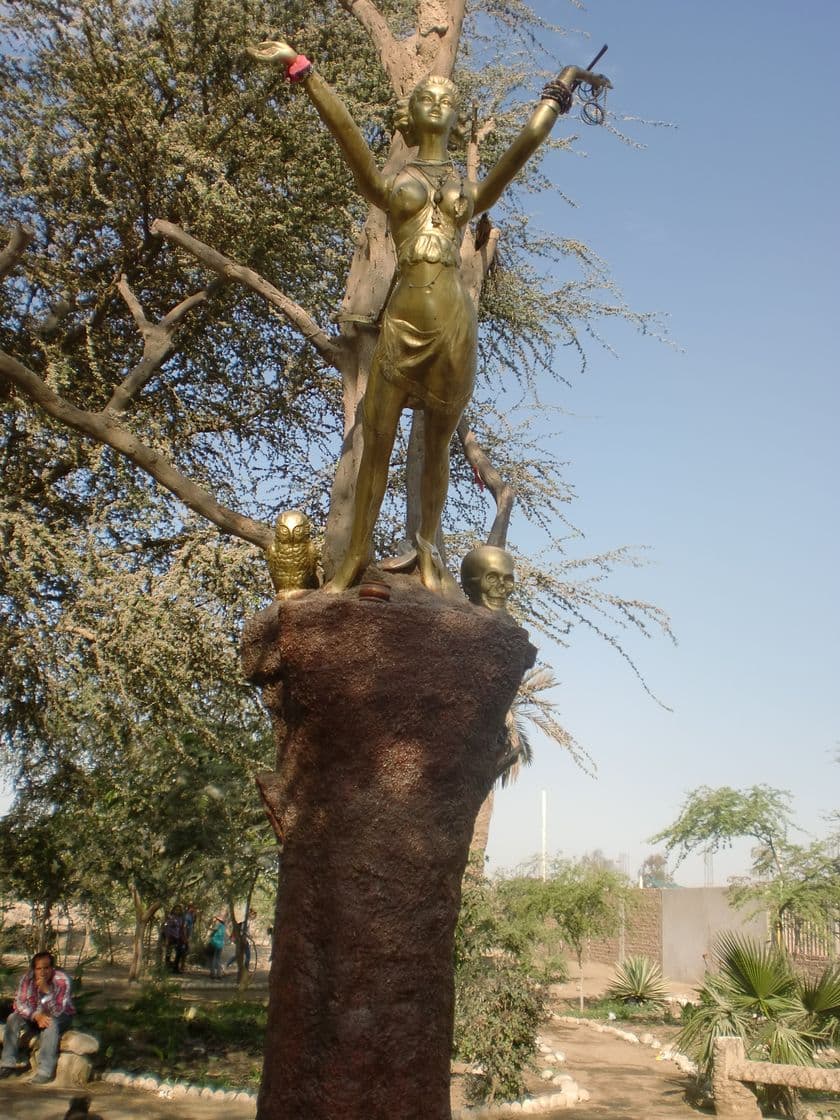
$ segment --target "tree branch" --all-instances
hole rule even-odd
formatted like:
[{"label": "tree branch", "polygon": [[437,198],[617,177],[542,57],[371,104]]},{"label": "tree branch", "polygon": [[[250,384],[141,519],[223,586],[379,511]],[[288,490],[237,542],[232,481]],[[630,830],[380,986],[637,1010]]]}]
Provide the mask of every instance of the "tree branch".
[{"label": "tree branch", "polygon": [[462,273],[466,288],[477,307],[481,291],[485,280],[495,261],[500,235],[499,229],[493,226],[488,214],[483,216],[479,221],[479,231],[483,224],[490,227],[484,231],[480,246],[476,249],[476,238],[470,229],[467,230],[462,247]]},{"label": "tree branch", "polygon": [[12,226],[9,241],[5,249],[0,252],[0,279],[10,272],[23,252],[34,237],[34,232],[16,221]]},{"label": "tree branch", "polygon": [[386,20],[372,0],[340,0],[341,6],[356,19],[365,28],[378,52],[381,62],[392,85],[398,96],[407,93],[413,84],[410,53],[405,44],[399,43],[394,37]]},{"label": "tree branch", "polygon": [[466,419],[462,417],[457,429],[458,436],[467,461],[481,481],[491,492],[496,503],[497,512],[486,543],[501,548],[505,547],[509,524],[516,493],[512,486],[505,481],[477,440]]},{"label": "tree branch", "polygon": [[175,336],[179,327],[190,310],[204,302],[224,286],[225,281],[219,277],[204,289],[187,297],[172,309],[156,324],[149,322],[141,305],[134,294],[124,274],[116,285],[137,324],[144,343],[143,356],[128,375],[114,391],[104,410],[120,417],[126,413],[130,404],[159,368],[175,351]]},{"label": "tree branch", "polygon": [[84,435],[110,447],[130,460],[191,509],[214,524],[223,531],[265,549],[274,538],[271,529],[263,524],[220,505],[209,493],[183,475],[158,452],[143,444],[117,423],[113,416],[103,412],[93,413],[78,409],[54,392],[34,373],[0,349],[0,373],[13,383],[30,399],[51,416]]},{"label": "tree branch", "polygon": [[[465,0],[447,0],[441,5],[438,0],[435,4],[436,9],[442,7],[446,14],[445,29],[440,35],[440,42],[436,57],[432,68],[435,73],[450,76],[454,67],[455,60],[460,40],[465,11]],[[439,26],[444,25],[441,20]]]},{"label": "tree branch", "polygon": [[252,269],[238,264],[168,221],[157,219],[151,225],[152,233],[173,243],[189,252],[224,280],[233,280],[248,286],[284,315],[315,348],[328,363],[339,371],[344,349],[333,337],[327,334],[303,308],[277,289]]}]

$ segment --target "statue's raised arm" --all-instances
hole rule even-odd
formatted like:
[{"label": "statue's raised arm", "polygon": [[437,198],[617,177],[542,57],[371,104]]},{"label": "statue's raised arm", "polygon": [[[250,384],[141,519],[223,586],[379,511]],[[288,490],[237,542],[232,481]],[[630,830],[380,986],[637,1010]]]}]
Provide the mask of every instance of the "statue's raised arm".
[{"label": "statue's raised arm", "polygon": [[481,213],[495,204],[513,179],[548,136],[558,116],[567,112],[572,106],[574,89],[581,84],[589,85],[595,92],[612,86],[605,76],[574,66],[567,66],[542,90],[542,97],[525,126],[482,181],[474,185],[474,213]]},{"label": "statue's raised arm", "polygon": [[606,77],[568,66],[544,89],[542,99],[517,137],[481,183],[473,183],[460,173],[448,154],[449,141],[465,127],[457,88],[447,77],[427,76],[398,105],[396,124],[410,147],[418,150],[394,176],[384,177],[362,135],[340,98],[313,71],[311,62],[283,41],[267,41],[249,51],[256,60],[283,65],[291,82],[299,82],[334,136],[364,198],[387,213],[397,259],[397,272],[383,313],[362,407],[364,446],[356,482],[352,525],[348,547],[325,590],[340,593],[356,581],[369,561],[374,528],[387,485],[389,464],[402,409],[422,409],[425,418],[424,449],[420,488],[420,520],[416,537],[418,565],[423,585],[435,591],[461,596],[454,579],[444,566],[435,544],[448,487],[450,442],[474,388],[477,344],[477,311],[461,274],[461,244],[465,227],[474,214],[491,206],[552,130],[556,117],[570,108],[575,87],[585,82],[597,90],[609,85]]},{"label": "statue's raised arm", "polygon": [[283,40],[267,40],[254,47],[249,47],[248,52],[255,60],[284,67],[290,82],[300,82],[324,122],[335,138],[353,175],[360,192],[370,203],[387,210],[387,185],[361,132],[344,104],[330,87],[313,69],[308,59]]}]

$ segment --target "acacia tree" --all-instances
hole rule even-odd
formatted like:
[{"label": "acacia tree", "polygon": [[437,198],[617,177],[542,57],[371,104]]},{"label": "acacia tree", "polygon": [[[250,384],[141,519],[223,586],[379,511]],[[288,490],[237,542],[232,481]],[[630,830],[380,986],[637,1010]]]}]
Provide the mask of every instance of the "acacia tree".
[{"label": "acacia tree", "polygon": [[[406,156],[383,107],[428,71],[451,74],[468,17],[464,0],[345,0],[334,4],[231,2],[140,4],[38,1],[3,13],[3,34],[18,45],[3,61],[0,148],[2,218],[12,231],[0,272],[11,277],[0,296],[0,371],[9,387],[5,408],[4,607],[10,620],[8,648],[28,648],[23,671],[12,676],[5,726],[21,757],[29,731],[55,766],[55,724],[39,700],[62,692],[66,669],[47,652],[55,632],[107,688],[111,666],[132,657],[131,643],[110,642],[113,618],[103,611],[93,628],[60,628],[83,593],[91,556],[104,551],[115,589],[178,569],[196,580],[207,634],[228,628],[226,650],[247,603],[269,589],[242,543],[264,548],[272,536],[267,522],[283,505],[303,505],[325,529],[324,566],[328,576],[343,547],[361,443],[356,417],[394,264],[382,213],[366,210],[352,192],[331,141],[302,100],[290,97],[279,75],[255,71],[245,60],[244,46],[282,28],[338,88],[387,170]],[[617,300],[601,263],[578,243],[536,236],[512,195],[504,212],[506,253],[499,255],[501,228],[491,219],[466,232],[462,265],[481,314],[479,390],[460,431],[446,526],[452,552],[465,551],[479,533],[492,543],[505,544],[514,492],[528,518],[549,531],[568,496],[553,457],[507,416],[498,375],[509,374],[528,397],[540,372],[552,372],[557,348],[590,328],[599,315],[629,314]],[[520,91],[534,98],[536,34],[549,31],[524,4],[488,1],[471,9],[473,56],[465,51],[458,78],[476,107],[463,161],[472,175],[491,163],[521,120]],[[602,585],[619,554],[596,558],[587,577],[577,560],[521,565],[533,592],[525,612],[535,625],[563,641],[575,623],[657,626],[664,620],[651,606],[611,596]],[[422,430],[416,416],[398,449],[393,482],[408,495],[406,512],[387,506],[376,543],[382,550],[414,527]],[[120,696],[153,722],[166,724],[167,708],[123,676]],[[172,684],[191,698],[216,677],[217,659],[194,671],[178,670]],[[210,539],[170,496],[228,536],[213,579]],[[480,44],[489,26],[505,35],[504,68]],[[197,626],[185,631],[180,646],[200,654],[214,643]],[[538,274],[526,248],[565,272],[560,286]],[[489,533],[478,478],[498,504]],[[193,703],[203,734],[212,738],[212,711]],[[156,601],[161,620],[174,601]]]},{"label": "acacia tree", "polygon": [[824,928],[835,922],[840,909],[840,864],[835,837],[803,845],[792,842],[788,837],[793,826],[789,792],[761,784],[744,789],[699,787],[688,795],[676,820],[652,838],[650,842],[665,842],[667,851],[677,851],[677,863],[693,852],[718,850],[730,846],[735,839],[743,837],[754,839],[752,877],[734,881],[731,888],[733,902],[766,908],[770,916],[775,944],[782,946],[785,917],[813,922]]},{"label": "acacia tree", "polygon": [[[298,500],[327,524],[323,564],[328,575],[342,546],[360,441],[355,417],[393,268],[393,254],[381,212],[367,213],[352,193],[331,142],[300,98],[289,97],[279,77],[248,67],[242,50],[270,20],[284,20],[337,84],[388,168],[405,157],[402,138],[392,138],[382,106],[430,70],[451,73],[465,19],[464,3],[370,4],[243,6],[216,0],[196,15],[191,5],[112,5],[105,36],[101,7],[77,2],[66,19],[44,2],[7,17],[7,35],[14,33],[27,49],[5,63],[9,106],[3,140],[6,220],[26,220],[36,234],[14,233],[1,267],[16,267],[16,283],[7,285],[0,373],[14,386],[16,408],[7,416],[17,442],[29,442],[22,427],[32,401],[51,416],[118,452],[116,459],[61,433],[70,450],[54,467],[50,490],[97,467],[96,488],[113,499],[126,483],[122,455],[226,533],[265,547],[271,530],[254,516]],[[511,374],[527,388],[538,371],[550,372],[555,347],[589,329],[597,317],[623,314],[645,326],[616,301],[602,265],[580,244],[536,236],[512,199],[502,261],[496,224],[468,231],[462,253],[472,292],[482,311],[482,380],[475,406],[459,431],[464,458],[456,463],[449,524],[462,531],[484,518],[475,477],[497,497],[498,513],[486,539],[504,544],[514,492],[537,524],[550,525],[567,496],[552,457],[507,426],[493,432],[497,374]],[[660,612],[604,594],[598,583],[618,555],[596,558],[592,579],[570,579],[560,567],[543,566],[533,620],[559,638],[581,617],[607,612],[620,624],[662,624]],[[486,115],[477,115],[463,160],[472,175],[493,158],[522,114],[515,91],[524,71],[483,66],[480,77],[463,68],[462,81]],[[406,528],[411,532],[416,506],[416,457],[422,440],[416,415],[394,481],[408,493]],[[42,447],[31,461],[16,453],[18,506],[46,498]],[[529,242],[553,263],[575,258],[584,273],[553,289],[523,259]],[[524,5],[485,5],[507,33],[532,47],[537,21]],[[164,513],[146,484],[131,476],[134,500]],[[395,517],[383,521],[379,544],[403,534]],[[333,436],[344,437],[329,499]],[[166,253],[161,236],[191,255]],[[321,325],[338,306],[336,331]],[[346,275],[339,263],[353,253]]]},{"label": "acacia tree", "polygon": [[499,885],[500,892],[511,912],[522,918],[552,919],[562,940],[574,955],[578,965],[579,1004],[582,1011],[584,1004],[583,960],[591,938],[614,936],[620,928],[632,899],[630,884],[624,875],[610,866],[595,853],[596,858],[586,857],[579,860],[554,860],[545,881],[531,877],[506,880]]}]

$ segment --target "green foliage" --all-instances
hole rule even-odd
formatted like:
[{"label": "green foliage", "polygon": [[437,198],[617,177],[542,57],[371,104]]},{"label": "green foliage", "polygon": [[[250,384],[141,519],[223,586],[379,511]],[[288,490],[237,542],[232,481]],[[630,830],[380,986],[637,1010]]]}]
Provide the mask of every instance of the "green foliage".
[{"label": "green foliage", "polygon": [[668,852],[676,850],[678,862],[690,853],[701,850],[715,851],[731,845],[735,838],[752,836],[770,857],[786,840],[791,824],[790,793],[761,784],[742,790],[725,787],[714,789],[703,785],[688,795],[675,822],[651,838],[652,843],[665,841]]},{"label": "green foliage", "polygon": [[617,932],[625,909],[632,897],[629,884],[623,875],[609,867],[585,860],[557,860],[552,863],[546,882],[536,878],[516,878],[500,882],[499,889],[507,907],[524,921],[552,920],[564,941],[580,965],[587,940],[594,937],[607,937]]},{"label": "green foliage", "polygon": [[605,993],[607,997],[623,1002],[661,1006],[664,1002],[667,992],[664,984],[660,966],[645,956],[638,955],[629,957],[616,968],[614,976]]},{"label": "green foliage", "polygon": [[828,1044],[836,1047],[840,1042],[840,963],[836,962],[829,966],[815,979],[799,980],[799,995],[803,1005],[817,1026],[823,1033]]},{"label": "green foliage", "polygon": [[677,887],[677,885],[668,867],[666,858],[659,853],[651,853],[644,860],[639,870],[638,877],[641,887],[661,889]]},{"label": "green foliage", "polygon": [[520,944],[508,925],[501,920],[496,895],[488,881],[471,868],[465,876],[462,893],[462,905],[455,937],[455,985],[456,989],[454,1051],[461,1060],[476,1064],[481,1071],[468,1075],[467,1094],[472,1102],[512,1099],[524,1093],[522,1072],[536,1051],[536,1034],[544,1013],[544,1003],[538,986],[530,976],[517,948]]},{"label": "green foliage", "polygon": [[[213,1004],[181,999],[177,986],[162,978],[145,983],[137,998],[124,1007],[112,1002],[106,1008],[88,1009],[79,1018],[79,1026],[97,1035],[101,1043],[100,1055],[108,1067],[135,1072],[153,1072],[161,1076],[209,1083],[222,1087],[228,1085],[249,1088],[258,1087],[267,1011],[261,1004],[241,1001]],[[225,1072],[225,1059],[229,1051],[243,1052],[252,1060],[246,1068]]]},{"label": "green foliage", "polygon": [[804,846],[791,843],[787,836],[792,826],[789,793],[763,785],[743,789],[699,787],[688,796],[676,821],[652,838],[652,842],[665,841],[668,852],[675,850],[680,860],[693,851],[714,851],[730,845],[737,837],[750,837],[758,844],[753,851],[753,876],[749,879],[736,881],[731,888],[731,896],[736,905],[751,905],[769,910],[777,944],[781,945],[784,920],[805,921],[827,930],[840,911],[840,858],[837,854],[836,836]]},{"label": "green foliage", "polygon": [[[710,1078],[715,1038],[732,1034],[743,1039],[749,1059],[799,1065],[815,1064],[815,1049],[836,1033],[837,999],[840,994],[840,980],[833,968],[815,983],[806,983],[794,973],[787,955],[781,950],[733,933],[723,933],[719,938],[714,954],[716,970],[708,973],[702,986],[698,989],[699,1001],[687,1014],[685,1023],[676,1040],[676,1045],[697,1060],[702,1075]],[[781,1109],[787,1115],[794,1115],[796,1095],[792,1090],[767,1086],[762,1089],[762,1098],[769,1107]]]}]

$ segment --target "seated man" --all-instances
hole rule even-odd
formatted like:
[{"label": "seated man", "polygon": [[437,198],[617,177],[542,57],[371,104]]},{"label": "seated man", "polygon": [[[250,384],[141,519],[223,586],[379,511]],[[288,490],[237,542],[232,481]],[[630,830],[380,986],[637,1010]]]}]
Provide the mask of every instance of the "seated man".
[{"label": "seated man", "polygon": [[55,968],[52,953],[40,952],[32,958],[30,970],[21,978],[14,1004],[14,1010],[6,1022],[3,1048],[0,1060],[0,1079],[18,1072],[18,1049],[21,1032],[41,1034],[37,1069],[31,1083],[44,1084],[55,1076],[61,1034],[67,1029],[75,1012],[71,994],[71,981],[66,973]]}]

